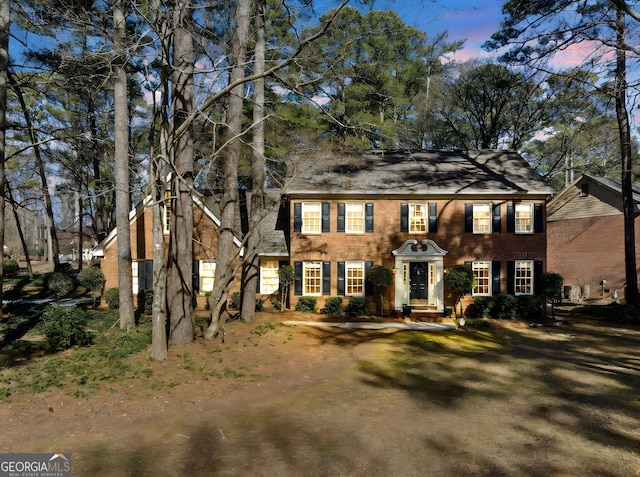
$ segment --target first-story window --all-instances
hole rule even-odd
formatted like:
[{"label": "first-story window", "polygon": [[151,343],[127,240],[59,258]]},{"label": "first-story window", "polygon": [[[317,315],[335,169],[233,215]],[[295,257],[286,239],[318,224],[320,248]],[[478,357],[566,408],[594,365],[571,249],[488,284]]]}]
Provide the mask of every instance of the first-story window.
[{"label": "first-story window", "polygon": [[278,291],[279,285],[279,260],[261,260],[260,281],[260,294],[269,295]]},{"label": "first-story window", "polygon": [[472,263],[472,268],[475,278],[475,286],[473,289],[473,295],[491,295],[491,262],[487,261],[476,261]]},{"label": "first-story window", "polygon": [[515,272],[514,276],[515,282],[515,295],[533,295],[533,261],[515,261]]},{"label": "first-story window", "polygon": [[365,284],[364,280],[365,272],[365,266],[364,262],[347,262],[345,265],[345,276],[346,287],[345,294],[348,296],[362,296],[365,292]]},{"label": "first-story window", "polygon": [[319,296],[322,295],[322,262],[303,262],[303,295]]},{"label": "first-story window", "polygon": [[213,291],[216,266],[216,261],[211,259],[204,259],[199,261],[199,266],[200,292],[208,292]]}]

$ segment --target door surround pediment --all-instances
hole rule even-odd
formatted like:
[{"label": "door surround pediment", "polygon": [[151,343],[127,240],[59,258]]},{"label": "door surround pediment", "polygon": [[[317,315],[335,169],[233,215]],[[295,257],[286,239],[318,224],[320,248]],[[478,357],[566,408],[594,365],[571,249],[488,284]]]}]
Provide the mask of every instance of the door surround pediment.
[{"label": "door surround pediment", "polygon": [[415,239],[411,239],[406,241],[398,248],[391,253],[398,259],[407,261],[416,260],[423,260],[429,257],[444,257],[448,252],[440,247],[432,239],[426,239],[419,242]]}]

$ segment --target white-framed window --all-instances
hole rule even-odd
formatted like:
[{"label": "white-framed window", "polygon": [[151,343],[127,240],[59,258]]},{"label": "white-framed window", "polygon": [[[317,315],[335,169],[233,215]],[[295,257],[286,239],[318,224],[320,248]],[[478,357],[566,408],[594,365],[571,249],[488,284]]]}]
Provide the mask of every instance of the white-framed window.
[{"label": "white-framed window", "polygon": [[365,266],[364,262],[346,262],[345,267],[345,296],[363,296],[365,293]]},{"label": "white-framed window", "polygon": [[216,266],[216,261],[211,259],[205,259],[199,261],[199,280],[200,291],[201,293],[213,291]]},{"label": "white-framed window", "polygon": [[428,210],[428,203],[409,203],[409,233],[428,233],[428,223],[429,219]]},{"label": "white-framed window", "polygon": [[345,203],[345,233],[365,233],[365,203]]},{"label": "white-framed window", "polygon": [[491,295],[491,261],[474,261],[472,264],[472,268],[475,278],[475,286],[473,289],[473,295]]},{"label": "white-framed window", "polygon": [[515,274],[514,278],[515,282],[515,295],[533,295],[533,278],[534,265],[533,261],[515,261]]},{"label": "white-framed window", "polygon": [[534,212],[532,203],[515,203],[515,233],[526,234],[533,233],[534,230],[533,225]]},{"label": "white-framed window", "polygon": [[302,232],[309,234],[320,234],[322,230],[322,202],[304,202],[301,209],[302,215]]},{"label": "white-framed window", "polygon": [[322,262],[303,262],[303,295],[308,296],[322,296]]},{"label": "white-framed window", "polygon": [[481,204],[473,204],[473,233],[481,234],[488,233],[492,233],[492,204],[483,203],[485,204],[479,203]]},{"label": "white-framed window", "polygon": [[139,261],[135,260],[133,261],[132,262],[132,275],[133,289],[132,291],[134,295],[137,295],[139,291]]},{"label": "white-framed window", "polygon": [[163,229],[163,234],[167,235],[170,233],[171,227],[172,212],[171,211],[171,196],[170,192],[165,192],[165,199],[163,203],[162,211]]},{"label": "white-framed window", "polygon": [[269,295],[278,291],[279,285],[279,261],[277,260],[262,259],[260,265],[260,294]]}]

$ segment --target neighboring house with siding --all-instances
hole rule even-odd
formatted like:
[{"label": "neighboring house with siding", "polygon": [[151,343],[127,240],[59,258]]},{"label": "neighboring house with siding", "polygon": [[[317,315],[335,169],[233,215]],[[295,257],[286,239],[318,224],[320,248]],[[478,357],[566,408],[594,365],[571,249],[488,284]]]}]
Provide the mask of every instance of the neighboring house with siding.
[{"label": "neighboring house with siding", "polygon": [[[193,197],[194,224],[193,243],[193,288],[197,294],[204,294],[213,289],[215,270],[217,259],[220,221],[219,201],[216,195],[206,192],[194,192]],[[267,296],[278,291],[278,268],[283,263],[287,263],[287,253],[282,232],[275,230],[275,222],[277,215],[277,199],[280,193],[270,189],[266,195],[268,204],[275,205],[274,212],[268,214],[261,223],[261,240],[257,251],[260,263],[259,294]],[[153,249],[151,197],[148,197],[130,212],[130,224],[132,251],[133,292],[137,295],[141,290],[152,289],[152,253]],[[117,229],[114,229],[93,251],[94,257],[99,258],[101,268],[106,278],[105,289],[118,286],[117,248]],[[240,251],[242,236],[246,231],[246,221],[239,220],[235,232],[235,243]],[[170,217],[167,214],[167,209],[163,207],[163,213],[165,252],[168,247]],[[245,216],[251,196],[241,191],[242,200],[240,208]]]},{"label": "neighboring house with siding", "polygon": [[[565,288],[565,298],[574,302],[589,300],[624,301],[626,279],[625,274],[624,234],[621,181],[585,174],[567,187],[551,200],[547,206],[548,222],[548,269],[563,276]],[[640,183],[633,184],[633,198],[636,221],[638,223],[640,196]],[[636,251],[640,250],[640,238],[636,231]]]},{"label": "neighboring house with siding", "polygon": [[432,312],[442,312],[450,302],[443,285],[443,277],[449,267],[467,263],[478,278],[472,295],[495,295],[499,293],[533,294],[537,292],[537,279],[546,268],[546,201],[553,192],[518,153],[504,150],[478,151],[373,151],[351,156],[310,157],[307,163],[298,164],[298,175],[290,178],[282,198],[277,228],[284,232],[291,263],[295,271],[293,306],[301,296],[316,296],[320,306],[330,296],[373,296],[365,275],[374,264],[392,268],[394,283],[385,290],[385,312],[398,312],[408,304]]}]

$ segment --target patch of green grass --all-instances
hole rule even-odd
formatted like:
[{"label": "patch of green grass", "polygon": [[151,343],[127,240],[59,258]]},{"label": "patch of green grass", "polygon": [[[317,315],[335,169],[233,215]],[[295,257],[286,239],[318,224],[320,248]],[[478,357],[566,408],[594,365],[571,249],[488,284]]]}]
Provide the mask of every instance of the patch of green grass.
[{"label": "patch of green grass", "polygon": [[263,323],[256,326],[251,332],[252,333],[261,336],[271,331],[277,330],[276,329],[276,325],[270,322],[266,323]]}]

